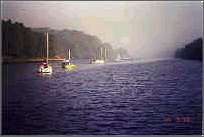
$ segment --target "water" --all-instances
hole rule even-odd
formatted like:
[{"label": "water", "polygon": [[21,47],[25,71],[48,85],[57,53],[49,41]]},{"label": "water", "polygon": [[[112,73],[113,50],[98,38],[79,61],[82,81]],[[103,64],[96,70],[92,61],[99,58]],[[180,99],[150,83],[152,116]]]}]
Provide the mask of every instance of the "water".
[{"label": "water", "polygon": [[2,128],[3,134],[61,134],[84,135],[84,134],[95,135],[103,134],[110,135],[141,135],[164,134],[202,134],[202,62],[182,60],[170,59],[168,60],[147,61],[120,63],[112,63],[99,65],[87,64],[78,64],[79,68],[77,72],[67,72],[62,69],[59,62],[52,63],[54,71],[52,75],[38,75],[36,72],[36,64],[32,63],[22,64],[15,64],[3,65],[3,99]]}]

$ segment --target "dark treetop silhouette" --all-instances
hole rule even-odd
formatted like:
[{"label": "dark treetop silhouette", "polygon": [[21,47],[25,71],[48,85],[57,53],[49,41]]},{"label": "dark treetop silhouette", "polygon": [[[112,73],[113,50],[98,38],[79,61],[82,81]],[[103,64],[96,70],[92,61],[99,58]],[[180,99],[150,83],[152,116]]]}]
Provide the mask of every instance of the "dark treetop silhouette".
[{"label": "dark treetop silhouette", "polygon": [[67,56],[67,50],[70,49],[72,50],[72,57],[79,59],[88,59],[93,58],[97,56],[97,52],[101,47],[106,48],[107,54],[107,59],[112,59],[116,58],[117,54],[127,55],[127,51],[121,48],[115,49],[108,43],[103,43],[98,37],[86,34],[80,31],[72,30],[64,29],[66,30],[55,30],[48,28],[30,28],[23,25],[25,24],[16,22],[14,23],[10,20],[4,21],[3,19],[2,24],[2,30],[3,42],[2,50],[3,50],[2,54],[4,58],[16,59],[21,58],[26,58],[24,59],[33,58],[45,58],[45,47],[46,41],[44,33],[49,31],[49,55],[51,58],[56,56],[63,57]]},{"label": "dark treetop silhouette", "polygon": [[199,60],[202,61],[202,45],[203,41],[202,38],[199,38],[197,39],[192,42],[188,44],[183,48],[177,50],[175,54],[175,57],[185,59]]}]

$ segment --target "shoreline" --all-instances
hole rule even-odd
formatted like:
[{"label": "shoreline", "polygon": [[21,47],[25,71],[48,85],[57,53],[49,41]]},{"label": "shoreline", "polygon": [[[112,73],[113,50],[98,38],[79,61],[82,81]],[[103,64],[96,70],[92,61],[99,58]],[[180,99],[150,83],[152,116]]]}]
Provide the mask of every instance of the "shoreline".
[{"label": "shoreline", "polygon": [[[2,59],[1,63],[2,61],[2,64],[17,63],[33,63],[42,62],[45,60],[43,59]],[[50,58],[52,59],[48,59],[48,61],[62,61],[65,59],[60,59]]]}]

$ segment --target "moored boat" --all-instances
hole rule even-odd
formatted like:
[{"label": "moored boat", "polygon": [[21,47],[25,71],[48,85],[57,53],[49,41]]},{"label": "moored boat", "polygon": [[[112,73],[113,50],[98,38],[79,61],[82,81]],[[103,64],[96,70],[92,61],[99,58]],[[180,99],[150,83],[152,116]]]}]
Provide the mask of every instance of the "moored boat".
[{"label": "moored boat", "polygon": [[98,59],[91,59],[91,62],[89,63],[94,64],[104,64],[105,63],[106,53],[106,49],[104,49],[104,53],[103,55],[103,50],[101,47],[100,52],[100,54]]},{"label": "moored boat", "polygon": [[48,33],[46,33],[46,38],[47,52],[46,62],[41,63],[38,67],[38,73],[52,73],[52,67],[49,63],[48,65],[49,51],[49,42]]},{"label": "moored boat", "polygon": [[64,68],[69,71],[72,71],[76,69],[78,67],[74,64],[71,64],[71,51],[69,48],[68,53],[68,59],[65,59],[62,63],[62,68]]}]

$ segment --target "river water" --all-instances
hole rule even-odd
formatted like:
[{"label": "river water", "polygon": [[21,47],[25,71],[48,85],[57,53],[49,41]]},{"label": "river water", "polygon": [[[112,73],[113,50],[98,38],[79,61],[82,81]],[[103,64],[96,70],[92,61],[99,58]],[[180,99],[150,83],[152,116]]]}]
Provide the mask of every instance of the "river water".
[{"label": "river water", "polygon": [[2,134],[52,134],[91,135],[131,135],[174,134],[202,134],[202,63],[197,61],[192,61],[176,59],[168,59],[164,60],[140,61],[135,61],[119,63],[111,63],[96,65],[77,62],[78,68],[76,72],[68,72],[61,68],[60,62],[52,62],[53,70],[53,75],[40,75],[36,73],[37,67],[37,63],[17,64],[11,64],[3,65],[3,77],[2,81],[3,85],[2,104]]}]

